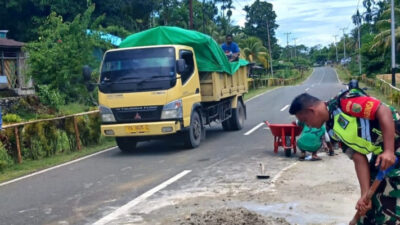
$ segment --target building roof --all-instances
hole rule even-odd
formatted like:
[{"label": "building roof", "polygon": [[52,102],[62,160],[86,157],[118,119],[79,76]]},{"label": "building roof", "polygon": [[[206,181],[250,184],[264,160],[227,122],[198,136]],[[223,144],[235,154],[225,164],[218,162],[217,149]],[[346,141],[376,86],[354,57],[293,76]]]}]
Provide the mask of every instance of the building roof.
[{"label": "building roof", "polygon": [[12,39],[2,38],[0,38],[0,47],[21,47],[25,44],[22,42],[16,41]]}]

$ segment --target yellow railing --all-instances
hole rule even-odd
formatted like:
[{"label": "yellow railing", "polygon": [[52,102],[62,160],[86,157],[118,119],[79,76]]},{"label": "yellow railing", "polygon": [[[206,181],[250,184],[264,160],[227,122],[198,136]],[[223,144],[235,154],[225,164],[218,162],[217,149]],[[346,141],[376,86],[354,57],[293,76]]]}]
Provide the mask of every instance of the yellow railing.
[{"label": "yellow railing", "polygon": [[400,89],[391,85],[390,83],[383,79],[378,75],[377,78],[369,78],[364,74],[365,75],[355,77],[355,75],[351,78],[360,80],[366,84],[367,86],[375,88],[381,92],[390,102],[391,105],[395,104],[399,106],[400,106]]}]

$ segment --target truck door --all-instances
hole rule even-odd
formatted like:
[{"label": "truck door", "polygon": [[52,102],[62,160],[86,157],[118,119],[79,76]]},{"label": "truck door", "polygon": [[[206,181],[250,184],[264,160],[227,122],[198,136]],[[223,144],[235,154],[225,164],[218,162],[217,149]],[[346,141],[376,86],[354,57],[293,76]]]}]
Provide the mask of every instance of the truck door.
[{"label": "truck door", "polygon": [[180,50],[179,54],[180,58],[185,60],[186,67],[184,72],[181,73],[182,91],[183,118],[184,122],[184,127],[189,126],[190,122],[190,118],[193,104],[197,103],[201,101],[199,77],[197,67],[194,58],[193,52],[189,50]]}]

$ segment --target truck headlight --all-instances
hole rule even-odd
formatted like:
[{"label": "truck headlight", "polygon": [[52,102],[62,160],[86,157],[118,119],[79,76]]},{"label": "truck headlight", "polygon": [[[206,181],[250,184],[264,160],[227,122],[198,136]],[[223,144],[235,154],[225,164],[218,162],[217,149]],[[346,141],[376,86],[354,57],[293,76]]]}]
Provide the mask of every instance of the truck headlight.
[{"label": "truck headlight", "polygon": [[180,98],[179,100],[173,101],[165,105],[163,108],[161,116],[161,119],[171,119],[182,118],[182,101]]},{"label": "truck headlight", "polygon": [[116,122],[115,118],[111,109],[107,107],[100,105],[99,109],[101,116],[102,122]]}]

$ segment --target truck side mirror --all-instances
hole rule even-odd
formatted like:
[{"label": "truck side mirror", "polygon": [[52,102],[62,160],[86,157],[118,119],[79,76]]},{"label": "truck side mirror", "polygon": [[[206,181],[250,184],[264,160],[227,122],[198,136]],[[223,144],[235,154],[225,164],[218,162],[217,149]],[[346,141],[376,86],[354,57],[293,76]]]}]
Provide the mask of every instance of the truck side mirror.
[{"label": "truck side mirror", "polygon": [[84,65],[82,68],[82,73],[84,81],[89,81],[91,78],[92,69],[87,65]]},{"label": "truck side mirror", "polygon": [[176,61],[177,73],[181,74],[185,71],[186,65],[186,63],[184,59],[180,59]]}]

